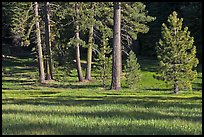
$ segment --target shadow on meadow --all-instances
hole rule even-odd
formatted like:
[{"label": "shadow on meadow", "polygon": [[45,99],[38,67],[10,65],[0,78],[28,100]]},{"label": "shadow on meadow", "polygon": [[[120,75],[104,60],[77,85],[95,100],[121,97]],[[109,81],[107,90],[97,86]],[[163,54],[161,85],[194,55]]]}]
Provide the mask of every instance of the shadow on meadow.
[{"label": "shadow on meadow", "polygon": [[36,66],[37,62],[36,64],[36,60],[35,62],[34,59],[28,59],[28,57],[24,58],[17,57],[19,58],[6,59],[2,60],[2,66],[5,67],[11,67],[20,66],[24,66],[31,67]]},{"label": "shadow on meadow", "polygon": [[[23,110],[10,109],[8,110],[3,110],[3,113],[6,114],[11,114],[9,113],[18,114],[31,114],[40,116],[45,115],[52,115],[50,114],[57,116],[78,116],[94,118],[98,117],[101,118],[112,118],[117,117],[127,119],[146,120],[158,119],[159,120],[163,119],[167,120],[168,119],[172,120],[177,118],[185,120],[193,120],[196,122],[201,122],[202,118],[201,116],[184,116],[179,114],[169,115],[161,113],[154,112],[149,109],[145,113],[145,111],[134,110],[130,111],[131,110],[124,111],[118,110],[98,111],[90,112],[92,111],[86,112],[61,112],[57,110],[48,111],[38,110],[27,110],[29,111]],[[162,109],[161,111],[163,111]]]},{"label": "shadow on meadow", "polygon": [[[33,115],[37,115],[39,118],[47,116],[58,117],[76,116],[90,118],[90,119],[101,118],[107,121],[111,118],[112,119],[117,118],[121,118],[125,120],[170,120],[181,119],[186,121],[190,121],[201,122],[203,117],[199,116],[186,116],[179,114],[173,113],[173,115],[168,115],[164,113],[159,113],[151,110],[151,107],[157,106],[162,108],[166,107],[170,107],[175,105],[177,107],[190,108],[201,107],[201,105],[191,104],[182,104],[166,103],[156,103],[156,101],[149,102],[148,105],[142,101],[135,101],[130,104],[135,105],[146,108],[146,104],[149,108],[147,111],[135,110],[108,110],[86,111],[79,112],[59,111],[54,109],[49,111],[45,110],[27,110],[29,111],[24,110],[10,109],[1,111],[5,114],[11,114]],[[138,125],[134,123],[131,123],[127,125],[123,125],[122,123],[115,125],[110,124],[107,126],[99,123],[95,126],[90,127],[87,125],[73,126],[77,123],[69,123],[64,124],[59,122],[55,125],[51,123],[47,124],[42,122],[37,124],[28,121],[24,122],[21,120],[22,124],[12,125],[6,125],[2,131],[5,131],[6,128],[10,130],[15,129],[15,131],[9,131],[13,134],[28,134],[34,130],[37,135],[44,129],[49,132],[45,134],[191,134],[179,129],[169,129],[161,127],[157,128],[147,124],[145,125]],[[90,106],[106,104],[111,105],[116,103],[111,101],[105,100],[94,100],[90,99],[82,100],[62,100],[58,99],[47,99],[48,100],[43,99],[43,103],[41,99],[33,101],[24,100],[19,100],[15,103],[20,104],[45,105],[59,105],[59,104],[67,106],[67,105],[78,106],[78,105],[82,106],[87,105],[85,106]],[[117,100],[117,104],[123,104],[126,102],[118,101]],[[51,102],[51,100],[57,101],[57,104]],[[161,112],[165,112],[165,111],[161,109]],[[14,101],[10,104],[15,104]],[[184,113],[189,113],[188,111]]]},{"label": "shadow on meadow", "polygon": [[[26,104],[35,105],[52,105],[73,106],[87,106],[108,105],[112,105],[119,104],[123,105],[126,104],[135,106],[148,107],[157,107],[164,108],[175,107],[189,109],[195,108],[199,108],[203,107],[199,104],[195,103],[187,104],[186,102],[198,101],[202,100],[202,97],[190,97],[186,98],[178,97],[172,97],[152,96],[145,97],[133,96],[111,96],[107,95],[99,96],[74,96],[68,95],[70,96],[63,96],[53,97],[50,95],[59,93],[58,91],[46,96],[42,95],[41,98],[39,95],[35,96],[35,94],[30,96],[32,98],[26,99],[20,99],[12,98],[2,99],[2,104],[11,104],[28,105]],[[47,94],[52,92],[50,92],[42,92],[42,94]],[[183,100],[183,103],[179,101]]]},{"label": "shadow on meadow", "polygon": [[[187,111],[190,109],[202,108],[202,104],[189,104],[178,102],[176,102],[176,99],[182,99],[186,102],[193,100],[201,100],[201,97],[191,97],[187,98],[177,97],[168,97],[168,100],[173,100],[173,102],[158,102],[161,100],[167,100],[167,97],[154,97],[150,96],[146,97],[140,97],[134,96],[122,97],[110,96],[106,96],[63,96],[51,98],[46,97],[42,98],[42,97],[31,99],[3,99],[3,104],[9,104],[45,106],[60,106],[58,105],[67,106],[80,107],[93,107],[103,105],[111,106],[112,105],[128,105],[131,107],[137,106],[143,108],[149,108],[145,110],[135,110],[115,109],[115,108],[107,110],[85,111],[78,112],[70,111],[59,111],[54,109],[48,110],[35,109],[29,110],[21,109],[19,110],[14,108],[10,109],[3,109],[2,112],[4,114],[17,114],[34,116],[43,117],[49,116],[54,117],[65,117],[69,116],[84,117],[92,119],[99,118],[109,121],[109,119],[120,118],[127,120],[172,120],[181,119],[186,121],[190,121],[201,122],[203,117],[199,116],[191,115],[195,112]],[[52,122],[50,123],[44,123],[42,122],[37,124],[27,121],[22,122],[21,120],[22,124],[12,125],[6,125],[2,131],[6,132],[5,128],[10,130],[15,129],[14,131],[10,131],[11,134],[41,134],[41,130],[43,134],[191,134],[181,129],[169,129],[161,127],[158,128],[148,124],[144,125],[138,125],[134,123],[131,123],[125,126],[121,124],[105,126],[102,124],[98,124],[95,126],[90,127],[87,125],[74,126],[76,123],[69,123],[64,124],[59,122],[55,126]],[[168,107],[182,108],[184,110],[182,112],[171,110],[171,115],[166,114]],[[154,110],[154,106],[161,110],[162,114]],[[190,116],[183,115],[178,113],[188,113]],[[44,132],[47,131],[47,133]]]},{"label": "shadow on meadow", "polygon": [[198,90],[196,91],[201,90],[202,90],[202,83],[197,83],[199,82],[195,83],[196,82],[192,83],[194,85],[193,90]]},{"label": "shadow on meadow", "polygon": [[41,86],[54,88],[58,88],[69,89],[69,88],[73,89],[86,88],[91,90],[95,88],[101,87],[101,85],[99,84],[87,84],[85,83],[81,84],[83,83],[79,84],[81,83],[76,84],[78,83],[74,84],[52,84],[50,83],[46,85],[41,85]]},{"label": "shadow on meadow", "polygon": [[[10,129],[5,133],[2,134],[18,134],[23,135],[21,134],[28,135],[32,134],[39,135],[43,134],[50,135],[151,135],[155,134],[160,135],[170,135],[189,134],[189,133],[180,129],[170,129],[162,127],[158,128],[153,126],[154,125],[138,125],[133,123],[131,124],[125,125],[121,124],[113,125],[106,126],[108,125],[102,125],[98,124],[95,126],[90,127],[86,125],[82,126],[76,126],[75,127],[73,123],[63,123],[63,122],[55,124],[39,123],[32,123],[28,121],[26,121],[27,125],[26,127],[24,123],[20,123],[17,125],[10,125],[5,127],[5,129]],[[5,130],[2,129],[2,131],[5,131]],[[16,130],[11,130],[14,129]]]},{"label": "shadow on meadow", "polygon": [[167,88],[169,89],[157,88],[144,88],[144,90],[157,91],[172,91],[174,90]]}]

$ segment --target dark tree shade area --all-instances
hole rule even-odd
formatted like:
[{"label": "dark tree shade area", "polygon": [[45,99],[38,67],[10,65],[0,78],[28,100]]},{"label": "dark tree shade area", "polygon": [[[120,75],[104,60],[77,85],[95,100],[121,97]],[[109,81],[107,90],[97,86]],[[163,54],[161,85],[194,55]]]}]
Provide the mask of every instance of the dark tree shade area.
[{"label": "dark tree shade area", "polygon": [[134,46],[135,49],[137,54],[147,56],[152,56],[156,57],[155,46],[156,42],[158,42],[160,37],[161,37],[161,33],[157,33],[157,32],[161,32],[161,27],[162,23],[166,22],[169,15],[174,11],[178,12],[178,17],[182,17],[184,20],[183,24],[184,26],[188,26],[192,36],[195,38],[195,44],[197,48],[197,58],[198,56],[200,62],[202,62],[202,3],[200,2],[145,2],[146,5],[148,10],[149,15],[152,16],[156,17],[156,20],[150,23],[149,24],[150,29],[148,33],[143,35],[139,36],[137,43],[136,41],[137,46]]},{"label": "dark tree shade area", "polygon": [[[133,41],[132,48],[135,53],[140,56],[151,56],[156,57],[155,45],[161,36],[161,24],[166,21],[168,16],[173,12],[171,11],[177,11],[179,17],[181,17],[185,20],[183,21],[184,26],[188,26],[192,36],[195,38],[195,44],[197,48],[197,56],[200,62],[202,62],[202,2],[144,2],[150,16],[156,17],[156,20],[152,21],[153,22],[148,23],[149,27],[149,32],[146,34],[137,34],[139,35],[136,41]],[[13,12],[10,7],[15,5],[11,2],[2,2],[2,50],[3,54],[10,54],[14,51],[10,49],[17,48],[19,47],[14,46],[20,44],[20,40],[19,36],[11,37],[11,17]],[[68,17],[60,17],[63,16],[67,16],[63,13],[57,11],[57,5],[52,13],[57,15],[56,16],[52,15],[53,19],[54,20],[58,19],[62,25],[56,26],[56,30],[59,27],[64,25]],[[71,26],[69,27],[62,28],[58,31],[62,34],[58,37],[62,42],[65,38],[65,36],[68,37],[74,33],[72,30],[75,29]],[[32,39],[30,45],[31,46],[23,48],[27,50],[31,50],[34,45]],[[81,58],[86,58],[86,54],[84,51],[88,49],[82,49],[82,54]],[[82,39],[86,39],[88,42],[88,37],[81,35]],[[71,32],[69,34],[63,35],[67,31]],[[62,6],[66,6],[64,3]],[[54,3],[50,3],[53,5]],[[98,42],[97,40],[94,41]],[[31,31],[32,36],[33,35]]]}]

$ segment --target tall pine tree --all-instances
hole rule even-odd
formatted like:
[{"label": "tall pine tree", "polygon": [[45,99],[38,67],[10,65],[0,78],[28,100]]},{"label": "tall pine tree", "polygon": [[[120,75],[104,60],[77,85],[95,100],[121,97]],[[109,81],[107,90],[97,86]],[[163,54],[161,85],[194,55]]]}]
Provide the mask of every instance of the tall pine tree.
[{"label": "tall pine tree", "polygon": [[168,18],[168,25],[167,25],[163,23],[162,26],[162,37],[159,41],[157,48],[156,48],[159,61],[160,61],[160,69],[161,77],[167,82],[173,85],[174,85],[174,93],[178,94],[179,89],[182,89],[183,87],[187,87],[192,90],[192,86],[191,82],[196,78],[197,74],[196,70],[193,70],[193,67],[196,67],[198,63],[198,59],[196,57],[196,47],[194,44],[194,38],[190,36],[190,32],[188,31],[188,27],[183,28],[182,23],[183,19],[177,17],[177,13],[174,11]]},{"label": "tall pine tree", "polygon": [[37,19],[36,22],[36,31],[37,43],[38,59],[39,68],[40,82],[43,83],[44,83],[45,79],[44,70],[43,55],[41,41],[40,29],[39,20],[38,9],[39,11],[38,6],[39,6],[37,1],[36,3],[35,1],[35,15]]},{"label": "tall pine tree", "polygon": [[47,69],[46,72],[46,79],[49,80],[53,79],[53,74],[51,73],[53,73],[52,69],[53,71],[52,65],[52,61],[51,46],[51,42],[50,37],[51,39],[50,34],[51,34],[50,30],[51,32],[50,27],[51,29],[50,24],[50,11],[49,2],[44,2],[44,6],[45,18],[45,37],[46,53],[47,53],[46,56],[46,63],[45,63],[47,67],[45,68]]},{"label": "tall pine tree", "polygon": [[112,59],[113,57],[112,72],[112,78],[111,89],[113,90],[117,90],[121,89],[120,75],[121,71],[121,63],[122,65],[121,56],[121,13],[120,2],[114,2],[114,23],[113,40],[113,55]]}]

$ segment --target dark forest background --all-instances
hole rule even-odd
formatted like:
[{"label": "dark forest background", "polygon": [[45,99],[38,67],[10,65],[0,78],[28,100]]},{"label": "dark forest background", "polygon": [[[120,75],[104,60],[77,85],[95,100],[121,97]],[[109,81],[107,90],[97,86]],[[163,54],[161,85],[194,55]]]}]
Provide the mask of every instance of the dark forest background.
[{"label": "dark forest background", "polygon": [[[184,26],[188,26],[189,30],[194,38],[196,47],[197,47],[197,56],[199,60],[200,63],[202,63],[202,3],[200,2],[143,2],[146,6],[146,11],[147,9],[149,15],[157,18],[156,19],[156,20],[152,22],[148,23],[150,29],[148,33],[146,34],[139,34],[137,40],[135,40],[131,46],[133,50],[137,55],[138,56],[146,56],[154,58],[156,58],[156,54],[155,49],[156,44],[159,40],[161,35],[161,25],[162,23],[166,23],[168,16],[174,11],[178,12],[178,17],[184,19],[183,24]],[[12,37],[11,34],[9,27],[9,14],[7,11],[7,7],[3,7],[2,10],[2,55],[12,55],[19,54],[24,56],[28,54],[33,52],[32,48],[36,45],[31,43],[28,47],[22,47],[15,44],[15,38]],[[86,48],[82,48],[81,51],[81,58],[84,59],[86,58]],[[87,39],[87,35],[81,35],[82,39]],[[74,28],[68,28],[71,30]],[[69,35],[71,34],[67,34],[67,36]]]}]

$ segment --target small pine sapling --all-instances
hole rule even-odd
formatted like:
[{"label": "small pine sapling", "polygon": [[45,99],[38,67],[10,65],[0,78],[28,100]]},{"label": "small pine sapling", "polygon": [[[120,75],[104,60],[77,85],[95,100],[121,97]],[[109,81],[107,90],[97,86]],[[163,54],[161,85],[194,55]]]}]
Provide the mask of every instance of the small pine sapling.
[{"label": "small pine sapling", "polygon": [[131,50],[129,53],[129,55],[126,61],[125,69],[125,73],[126,83],[127,84],[129,88],[133,89],[133,90],[138,88],[139,84],[138,84],[141,79],[140,66],[138,62],[137,63],[137,59],[135,53]]}]

